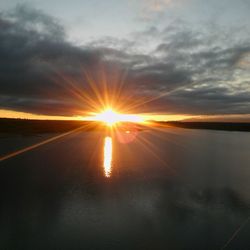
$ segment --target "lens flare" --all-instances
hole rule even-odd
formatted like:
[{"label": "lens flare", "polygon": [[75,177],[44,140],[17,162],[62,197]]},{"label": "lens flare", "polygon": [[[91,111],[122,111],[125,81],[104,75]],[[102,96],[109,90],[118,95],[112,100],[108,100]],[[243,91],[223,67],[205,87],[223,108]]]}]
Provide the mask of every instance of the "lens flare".
[{"label": "lens flare", "polygon": [[111,176],[112,168],[112,138],[108,136],[106,136],[104,142],[104,158],[103,165],[105,177],[109,178]]}]

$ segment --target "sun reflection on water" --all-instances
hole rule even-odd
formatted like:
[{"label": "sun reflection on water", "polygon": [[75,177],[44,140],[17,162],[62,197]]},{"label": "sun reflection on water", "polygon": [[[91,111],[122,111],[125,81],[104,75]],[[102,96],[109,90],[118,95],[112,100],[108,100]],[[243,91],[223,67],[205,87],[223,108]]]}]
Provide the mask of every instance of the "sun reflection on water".
[{"label": "sun reflection on water", "polygon": [[112,168],[112,138],[110,136],[106,136],[104,142],[104,158],[103,165],[105,177],[109,178],[111,176]]}]

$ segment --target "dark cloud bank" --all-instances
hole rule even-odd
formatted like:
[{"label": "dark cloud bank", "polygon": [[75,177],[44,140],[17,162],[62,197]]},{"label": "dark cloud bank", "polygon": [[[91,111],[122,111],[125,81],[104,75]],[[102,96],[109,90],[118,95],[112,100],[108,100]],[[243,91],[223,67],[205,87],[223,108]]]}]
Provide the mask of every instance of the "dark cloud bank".
[{"label": "dark cloud bank", "polygon": [[[174,22],[161,31],[154,26],[143,32],[134,34],[127,40],[117,40],[113,38],[107,38],[82,46],[77,46],[68,41],[64,29],[57,20],[37,10],[24,6],[18,6],[12,11],[0,13],[0,108],[41,114],[58,115],[82,115],[84,111],[92,109],[95,104],[102,104],[97,95],[107,89],[112,93],[116,93],[116,101],[125,105],[134,103],[134,111],[147,112],[195,114],[250,114],[250,43],[245,31],[228,32],[218,27],[198,30],[193,29],[181,22]],[[148,41],[152,41],[157,37],[153,51],[143,53],[136,47]],[[95,82],[98,94],[90,85],[90,81]],[[146,101],[143,105],[141,100]]]}]

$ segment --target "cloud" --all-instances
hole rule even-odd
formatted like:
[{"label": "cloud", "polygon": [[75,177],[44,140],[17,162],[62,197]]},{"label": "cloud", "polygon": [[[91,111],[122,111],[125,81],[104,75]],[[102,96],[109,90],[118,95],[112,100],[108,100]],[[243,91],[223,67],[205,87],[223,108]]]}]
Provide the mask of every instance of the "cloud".
[{"label": "cloud", "polygon": [[[67,42],[65,36],[63,27],[58,24],[53,18],[35,10],[22,6],[18,6],[15,10],[10,13],[0,16],[1,23],[0,38],[0,66],[1,70],[0,79],[1,84],[0,89],[1,108],[13,108],[24,111],[35,111],[36,106],[37,112],[57,112],[58,102],[61,102],[60,106],[65,106],[67,102],[75,102],[65,90],[66,86],[57,84],[53,79],[57,72],[62,72],[69,75],[80,76],[80,70],[83,65],[93,66],[99,59],[98,51],[76,47]],[[49,108],[43,109],[45,105],[55,107],[49,111]],[[66,114],[68,109],[65,109]],[[65,98],[68,94],[68,98]]]},{"label": "cloud", "polygon": [[182,4],[183,0],[136,0],[131,0],[136,3],[137,6],[139,11],[138,16],[138,20],[145,22],[150,22],[154,20],[154,21],[164,16],[168,11],[172,10],[177,6],[180,4]]},{"label": "cloud", "polygon": [[[248,114],[250,109],[250,96],[249,69],[246,65],[250,53],[249,38],[246,34],[246,29],[236,31],[221,29],[195,29],[180,21],[174,21],[162,29],[153,26],[141,32],[133,33],[125,39],[106,37],[81,46],[76,46],[67,40],[67,35],[62,25],[55,19],[42,12],[25,5],[19,5],[13,10],[0,14],[0,108],[41,114],[66,115],[80,115],[95,108],[100,107],[107,101],[116,103],[120,108],[130,107],[132,111],[143,112],[149,112],[197,114]],[[151,42],[151,49],[147,49],[144,41]]]},{"label": "cloud", "polygon": [[169,5],[173,3],[173,1],[171,0],[144,0],[145,7],[147,11],[154,12],[160,12],[164,11],[165,8],[169,6]]}]

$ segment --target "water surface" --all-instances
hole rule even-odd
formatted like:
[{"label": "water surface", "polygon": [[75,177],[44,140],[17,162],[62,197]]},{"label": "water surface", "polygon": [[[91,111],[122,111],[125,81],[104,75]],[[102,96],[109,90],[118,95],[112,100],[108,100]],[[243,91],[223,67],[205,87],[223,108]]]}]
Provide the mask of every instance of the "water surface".
[{"label": "water surface", "polygon": [[[163,131],[144,131],[136,134],[127,132],[117,135],[107,134],[99,132],[79,132],[53,142],[0,163],[0,196],[1,200],[0,215],[0,249],[210,249],[220,249],[224,246],[228,249],[250,249],[250,241],[249,237],[250,225],[247,220],[250,214],[250,133],[176,129],[171,128]],[[40,137],[1,137],[0,153],[4,154],[47,138],[54,135],[44,135]],[[240,231],[227,246],[226,243],[241,225]]]}]

